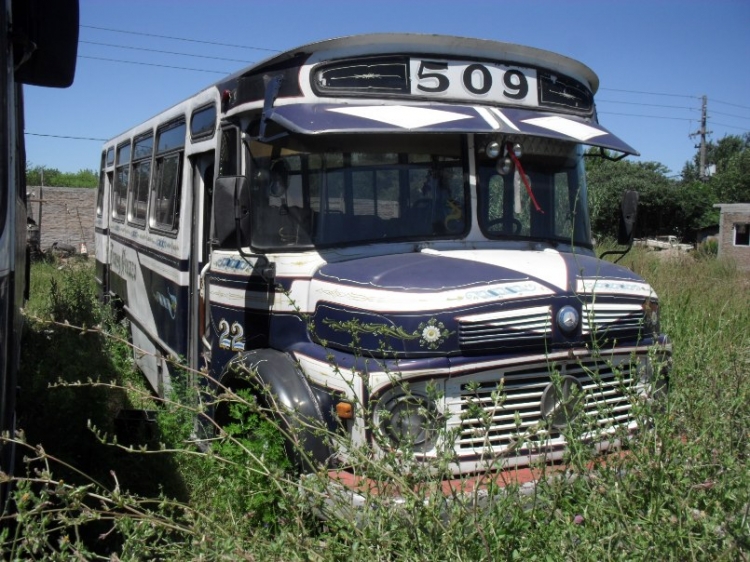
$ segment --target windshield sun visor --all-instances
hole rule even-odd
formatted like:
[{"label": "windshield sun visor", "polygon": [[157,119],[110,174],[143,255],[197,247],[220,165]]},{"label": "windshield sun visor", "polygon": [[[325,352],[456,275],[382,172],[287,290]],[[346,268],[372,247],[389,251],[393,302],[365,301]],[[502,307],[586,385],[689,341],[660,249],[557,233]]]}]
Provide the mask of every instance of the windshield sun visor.
[{"label": "windshield sun visor", "polygon": [[358,104],[292,104],[275,107],[267,113],[266,118],[290,131],[302,134],[404,132],[443,133],[494,133],[538,136],[599,147],[631,155],[640,155],[636,150],[600,125],[585,118],[523,109],[431,104],[420,105],[392,104],[359,105]]}]

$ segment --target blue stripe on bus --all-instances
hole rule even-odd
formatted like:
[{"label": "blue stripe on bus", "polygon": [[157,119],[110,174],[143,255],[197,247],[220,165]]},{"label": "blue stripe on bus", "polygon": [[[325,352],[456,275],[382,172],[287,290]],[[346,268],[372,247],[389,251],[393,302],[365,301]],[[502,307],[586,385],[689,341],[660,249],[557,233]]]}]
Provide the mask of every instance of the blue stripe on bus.
[{"label": "blue stripe on bus", "polygon": [[111,233],[109,237],[113,240],[134,250],[140,254],[147,256],[173,268],[181,272],[185,272],[189,271],[189,259],[181,259],[176,257],[154,249],[139,243],[129,238]]}]

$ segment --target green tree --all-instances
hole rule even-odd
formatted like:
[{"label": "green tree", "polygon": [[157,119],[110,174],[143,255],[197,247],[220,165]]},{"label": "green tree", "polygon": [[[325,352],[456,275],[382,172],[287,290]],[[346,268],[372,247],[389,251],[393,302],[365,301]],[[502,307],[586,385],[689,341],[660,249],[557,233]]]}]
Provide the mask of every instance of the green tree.
[{"label": "green tree", "polygon": [[47,168],[43,166],[33,166],[27,162],[26,169],[26,183],[30,186],[36,186],[41,185],[59,187],[96,188],[98,184],[98,175],[96,171],[87,169],[82,169],[75,173],[70,173],[62,172],[55,168]]},{"label": "green tree", "polygon": [[596,237],[616,237],[619,222],[620,202],[626,190],[635,190],[639,192],[639,216],[636,231],[640,236],[673,233],[675,226],[673,219],[676,206],[673,195],[673,186],[675,182],[667,177],[668,169],[658,162],[633,162],[625,160],[614,161],[595,156],[598,152],[590,151],[587,163],[587,180],[591,213],[592,230]]},{"label": "green tree", "polygon": [[[725,203],[750,202],[750,132],[743,136],[733,135],[727,135],[716,142],[712,141],[708,142],[706,148],[706,165],[711,170],[711,174],[706,181],[709,186],[715,201]],[[696,152],[692,161],[686,162],[682,172],[682,180],[684,184],[700,180],[700,152]]]},{"label": "green tree", "polygon": [[710,162],[715,166],[715,172],[709,179],[709,184],[714,192],[717,200],[723,203],[729,203],[750,202],[750,132],[743,137],[728,136],[721,139],[712,151],[714,159]]},{"label": "green tree", "polygon": [[695,241],[698,231],[703,228],[718,224],[719,211],[712,206],[718,202],[714,191],[708,183],[698,180],[688,182],[681,182],[674,185],[673,192],[678,205],[675,222],[684,241]]}]

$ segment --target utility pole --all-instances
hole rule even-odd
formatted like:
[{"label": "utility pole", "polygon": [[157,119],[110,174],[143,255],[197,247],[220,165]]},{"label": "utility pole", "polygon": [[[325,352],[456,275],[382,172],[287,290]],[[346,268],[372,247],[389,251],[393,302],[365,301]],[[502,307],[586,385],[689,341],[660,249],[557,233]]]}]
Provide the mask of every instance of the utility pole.
[{"label": "utility pole", "polygon": [[41,232],[42,212],[43,198],[44,176],[44,168],[42,167],[40,171],[40,180],[41,178],[39,189],[39,206],[38,208],[39,212],[38,216],[37,227],[39,231],[40,237],[40,249],[41,247]]},{"label": "utility pole", "polygon": [[700,149],[699,158],[699,177],[701,181],[706,181],[708,178],[707,161],[707,135],[711,133],[711,131],[707,131],[707,95],[702,95],[702,112],[700,129],[696,132],[689,135],[691,137],[700,136],[700,144],[694,147]]}]

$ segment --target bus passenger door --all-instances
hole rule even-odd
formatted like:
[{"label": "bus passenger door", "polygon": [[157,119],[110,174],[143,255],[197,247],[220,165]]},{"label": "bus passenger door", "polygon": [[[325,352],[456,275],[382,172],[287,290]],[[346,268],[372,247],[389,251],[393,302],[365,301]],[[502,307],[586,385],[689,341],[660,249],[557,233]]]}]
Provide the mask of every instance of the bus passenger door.
[{"label": "bus passenger door", "polygon": [[104,162],[103,162],[97,194],[97,202],[95,224],[95,275],[101,302],[108,302],[110,294],[109,278],[110,256],[110,237],[109,233],[110,205],[110,198],[113,181],[113,171],[104,171]]},{"label": "bus passenger door", "polygon": [[188,328],[188,361],[191,369],[199,370],[207,368],[210,354],[210,346],[205,345],[208,319],[207,308],[209,299],[204,299],[201,285],[210,259],[209,246],[211,207],[213,199],[214,169],[214,151],[191,156],[193,202],[192,211],[192,227],[190,261],[190,285],[189,289],[190,299],[190,324]]}]

